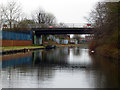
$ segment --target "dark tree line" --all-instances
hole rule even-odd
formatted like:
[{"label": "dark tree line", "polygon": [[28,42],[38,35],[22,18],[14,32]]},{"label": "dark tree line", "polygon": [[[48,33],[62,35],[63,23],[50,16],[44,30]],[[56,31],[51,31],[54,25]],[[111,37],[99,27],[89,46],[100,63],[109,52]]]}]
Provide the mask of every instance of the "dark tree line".
[{"label": "dark tree line", "polygon": [[120,18],[120,2],[99,2],[96,6],[96,7],[90,14],[90,16],[89,21],[92,22],[93,25],[95,29],[94,39],[90,46],[90,49],[93,49],[99,52],[99,53],[108,54],[106,53],[117,56],[118,52],[119,54],[118,47],[120,50],[120,43],[119,39],[120,33],[119,31],[120,27],[120,22],[119,24]]}]

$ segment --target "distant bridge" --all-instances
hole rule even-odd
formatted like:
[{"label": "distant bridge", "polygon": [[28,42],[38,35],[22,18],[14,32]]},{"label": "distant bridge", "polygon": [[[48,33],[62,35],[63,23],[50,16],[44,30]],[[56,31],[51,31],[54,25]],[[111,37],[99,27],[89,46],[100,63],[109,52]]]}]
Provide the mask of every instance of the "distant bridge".
[{"label": "distant bridge", "polygon": [[34,31],[36,35],[49,34],[93,34],[94,32],[94,28],[32,28],[32,31]]}]

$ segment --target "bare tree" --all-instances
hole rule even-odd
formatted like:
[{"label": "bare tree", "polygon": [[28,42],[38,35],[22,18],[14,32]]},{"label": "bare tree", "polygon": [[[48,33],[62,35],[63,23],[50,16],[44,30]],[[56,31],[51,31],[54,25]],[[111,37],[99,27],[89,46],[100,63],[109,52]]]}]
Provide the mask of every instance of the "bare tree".
[{"label": "bare tree", "polygon": [[45,20],[46,24],[50,25],[54,25],[56,22],[55,16],[54,15],[50,13],[46,13],[46,15]]},{"label": "bare tree", "polygon": [[95,9],[91,11],[90,16],[91,17],[87,18],[88,22],[91,22],[92,26],[96,29],[95,37],[97,38],[101,38],[99,39],[103,38],[104,34],[108,33],[107,32],[106,27],[107,29],[108,23],[110,23],[108,19],[108,13],[111,11],[108,10],[107,3],[103,2],[99,2],[96,6],[96,8],[93,8]]},{"label": "bare tree", "polygon": [[18,23],[18,28],[22,28],[22,30],[25,29],[32,28],[30,26],[35,24],[35,22],[33,20],[27,19],[26,18],[24,19],[19,22]]},{"label": "bare tree", "polygon": [[50,13],[48,13],[41,9],[40,9],[36,11],[35,14],[32,15],[33,20],[37,23],[41,25],[43,27],[50,26],[51,25],[55,25],[56,23],[56,19],[54,15]]},{"label": "bare tree", "polygon": [[65,28],[70,27],[64,23],[60,22],[62,23],[57,24],[57,27],[60,28]]},{"label": "bare tree", "polygon": [[17,2],[11,1],[13,2],[9,2],[5,5],[1,5],[0,9],[1,15],[1,20],[6,20],[6,22],[8,22],[10,26],[11,29],[12,27],[13,22],[17,22],[20,18],[21,12],[22,14],[21,7]]},{"label": "bare tree", "polygon": [[33,14],[32,17],[35,22],[40,24],[43,23],[44,23],[45,13],[45,11],[41,9],[38,9],[40,10],[36,10]]},{"label": "bare tree", "polygon": [[96,50],[98,52],[102,55],[105,55],[106,52],[111,53],[108,55],[114,55],[110,57],[116,57],[118,53],[118,48],[120,48],[119,41],[119,28],[120,24],[119,26],[120,14],[119,16],[120,3],[116,2],[99,2],[96,7],[90,14],[90,19],[88,19],[92,22],[93,22],[95,30],[94,36],[94,40],[93,41],[90,45],[90,49]]}]

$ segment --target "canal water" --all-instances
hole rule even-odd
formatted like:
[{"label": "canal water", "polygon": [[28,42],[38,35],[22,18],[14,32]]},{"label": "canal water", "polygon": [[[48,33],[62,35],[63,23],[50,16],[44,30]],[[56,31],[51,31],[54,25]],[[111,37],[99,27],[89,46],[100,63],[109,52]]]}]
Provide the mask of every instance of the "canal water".
[{"label": "canal water", "polygon": [[49,50],[41,50],[32,52],[22,53],[10,55],[6,55],[2,56],[2,71],[0,74],[2,82],[2,87],[5,88],[118,88],[120,83],[119,80],[117,65],[111,61],[105,58],[100,57],[92,55],[89,54],[89,50],[87,48],[83,47],[60,47],[62,48],[58,48]]}]

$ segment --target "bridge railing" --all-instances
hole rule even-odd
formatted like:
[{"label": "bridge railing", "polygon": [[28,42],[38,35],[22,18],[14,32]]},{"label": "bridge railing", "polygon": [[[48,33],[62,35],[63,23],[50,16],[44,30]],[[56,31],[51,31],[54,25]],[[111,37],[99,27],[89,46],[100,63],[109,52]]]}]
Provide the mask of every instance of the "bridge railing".
[{"label": "bridge railing", "polygon": [[92,28],[94,27],[90,24],[86,23],[60,23],[60,24],[49,26],[51,25],[38,24],[28,24],[28,28]]},{"label": "bridge railing", "polygon": [[39,24],[28,24],[28,28],[41,28],[41,25]]},{"label": "bridge railing", "polygon": [[60,24],[59,27],[60,27],[63,28],[61,27],[66,28],[64,27],[69,28],[92,28],[92,25],[87,23],[62,23],[64,24]]}]

